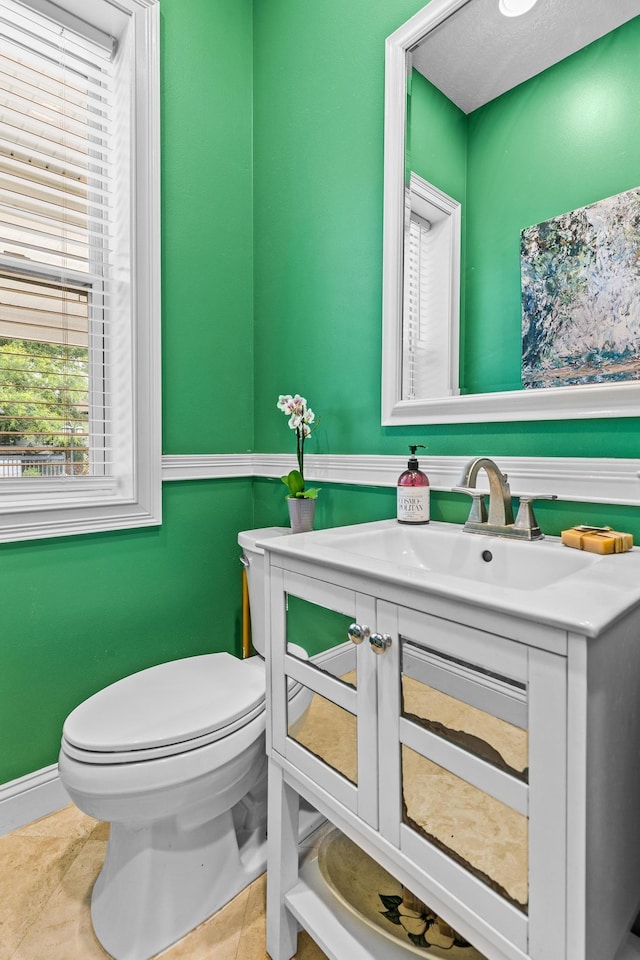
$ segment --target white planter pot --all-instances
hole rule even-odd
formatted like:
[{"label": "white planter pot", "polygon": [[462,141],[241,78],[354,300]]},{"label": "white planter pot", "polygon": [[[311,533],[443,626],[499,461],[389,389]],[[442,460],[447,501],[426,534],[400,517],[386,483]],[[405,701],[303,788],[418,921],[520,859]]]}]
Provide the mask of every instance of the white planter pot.
[{"label": "white planter pot", "polygon": [[289,511],[290,521],[292,533],[307,532],[313,529],[316,504],[316,499],[306,498],[287,498],[287,503]]}]

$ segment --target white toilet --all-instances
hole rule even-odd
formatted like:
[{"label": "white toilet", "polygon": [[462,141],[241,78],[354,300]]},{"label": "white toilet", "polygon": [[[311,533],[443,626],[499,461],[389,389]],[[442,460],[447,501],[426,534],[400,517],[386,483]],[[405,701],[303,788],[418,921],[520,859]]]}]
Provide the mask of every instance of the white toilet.
[{"label": "white toilet", "polygon": [[[183,937],[266,869],[266,799],[264,625],[264,552],[256,546],[257,541],[291,532],[283,528],[267,528],[238,534],[247,567],[252,618],[252,642],[259,654],[242,661],[226,653],[197,656],[155,666],[116,682],[77,706],[64,723],[58,774],[73,801],[83,811],[112,825],[105,861],[93,891],[91,910],[94,932],[105,950],[116,960],[147,960]],[[288,691],[291,723],[304,717],[312,693],[296,684]],[[307,657],[302,648],[295,648],[298,655]]]}]

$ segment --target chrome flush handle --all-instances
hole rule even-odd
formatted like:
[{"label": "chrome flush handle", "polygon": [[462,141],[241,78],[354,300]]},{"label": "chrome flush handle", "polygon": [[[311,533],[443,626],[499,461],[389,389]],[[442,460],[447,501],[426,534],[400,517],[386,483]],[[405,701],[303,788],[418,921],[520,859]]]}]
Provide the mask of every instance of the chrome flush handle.
[{"label": "chrome flush handle", "polygon": [[372,649],[375,654],[380,655],[385,653],[392,643],[392,637],[387,634],[381,634],[375,633],[370,636],[369,641]]},{"label": "chrome flush handle", "polygon": [[370,637],[370,628],[365,625],[361,625],[357,623],[352,623],[348,629],[348,638],[355,644],[361,644],[366,639]]}]

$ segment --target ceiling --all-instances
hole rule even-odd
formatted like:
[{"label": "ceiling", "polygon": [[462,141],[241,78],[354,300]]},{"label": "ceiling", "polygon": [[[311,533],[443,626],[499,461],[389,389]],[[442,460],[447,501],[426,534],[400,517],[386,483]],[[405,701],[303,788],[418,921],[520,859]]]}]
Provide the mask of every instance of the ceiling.
[{"label": "ceiling", "polygon": [[465,112],[469,113],[510,89],[541,72],[636,16],[640,14],[640,0],[539,0],[528,13],[518,17],[506,17],[498,11],[498,0],[470,0],[467,4],[428,34],[412,52],[413,66]]}]

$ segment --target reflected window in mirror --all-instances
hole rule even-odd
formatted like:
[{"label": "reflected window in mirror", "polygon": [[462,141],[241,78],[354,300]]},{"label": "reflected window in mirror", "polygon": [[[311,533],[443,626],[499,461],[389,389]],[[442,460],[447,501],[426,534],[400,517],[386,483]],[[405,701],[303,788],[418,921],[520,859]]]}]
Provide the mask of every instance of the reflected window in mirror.
[{"label": "reflected window in mirror", "polygon": [[449,395],[458,393],[458,354],[460,251],[460,203],[412,172],[405,202],[405,257],[403,315],[403,355],[402,398],[408,400]]}]

